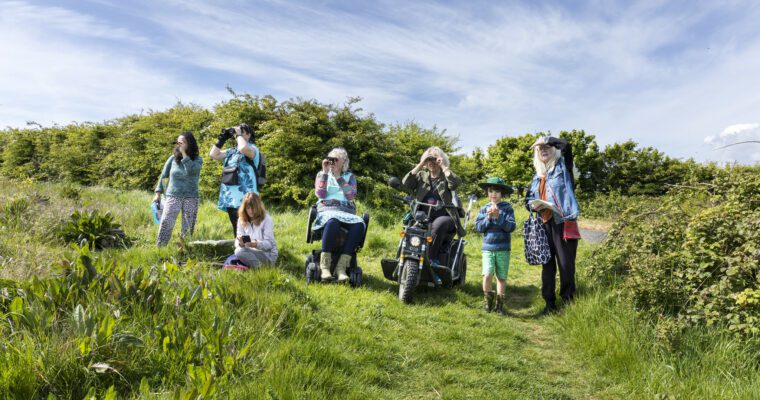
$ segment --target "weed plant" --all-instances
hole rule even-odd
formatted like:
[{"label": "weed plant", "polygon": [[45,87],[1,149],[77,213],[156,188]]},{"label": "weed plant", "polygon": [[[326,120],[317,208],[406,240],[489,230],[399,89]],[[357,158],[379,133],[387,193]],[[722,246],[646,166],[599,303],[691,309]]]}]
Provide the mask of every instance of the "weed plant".
[{"label": "weed plant", "polygon": [[[341,285],[304,284],[304,257],[319,244],[305,244],[306,210],[271,209],[280,255],[276,266],[245,272],[218,270],[215,260],[193,254],[175,236],[169,247],[155,248],[156,227],[149,214],[150,193],[83,188],[78,200],[60,197],[61,185],[0,182],[15,196],[50,199],[46,202],[31,201],[24,230],[3,225],[0,242],[0,316],[0,398],[272,398],[345,399],[528,398],[756,398],[760,392],[757,381],[757,347],[707,329],[684,334],[681,341],[660,341],[660,332],[636,313],[631,304],[616,294],[619,287],[589,286],[589,281],[579,274],[578,299],[558,316],[540,318],[540,268],[524,264],[521,234],[514,234],[508,285],[507,318],[481,312],[480,236],[467,234],[468,279],[463,289],[451,290],[419,290],[411,306],[397,300],[397,284],[384,279],[378,260],[394,253],[400,225],[370,224],[367,240],[358,260],[364,271],[365,285],[356,289]],[[55,215],[65,218],[77,209],[108,211],[134,241],[132,247],[95,250],[50,239],[37,226]],[[195,233],[189,240],[231,237],[229,220],[211,201],[202,201]],[[582,241],[578,258],[581,272],[595,246]],[[516,206],[519,227],[527,213]]]}]

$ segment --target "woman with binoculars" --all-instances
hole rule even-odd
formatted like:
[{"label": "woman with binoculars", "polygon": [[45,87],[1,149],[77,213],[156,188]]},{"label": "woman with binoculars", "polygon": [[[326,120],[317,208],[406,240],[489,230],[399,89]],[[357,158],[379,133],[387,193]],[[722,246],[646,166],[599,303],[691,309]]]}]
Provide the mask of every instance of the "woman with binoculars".
[{"label": "woman with binoculars", "polygon": [[[252,192],[258,194],[258,184],[254,168],[260,161],[260,153],[254,142],[253,128],[246,124],[241,124],[235,127],[222,130],[218,137],[217,143],[211,147],[210,156],[213,160],[222,161],[224,166],[218,204],[219,209],[227,212],[232,226],[234,236],[237,232],[238,211],[246,194]],[[222,152],[224,145],[231,137],[235,137],[235,145]]]},{"label": "woman with binoculars", "polygon": [[[439,148],[434,146],[427,149],[422,155],[420,161],[402,180],[403,185],[418,201],[430,204],[437,204],[441,203],[450,205],[459,203],[454,191],[462,184],[461,179],[449,169],[450,162],[445,152]],[[461,224],[457,210],[449,208],[442,208],[432,213],[432,242],[428,252],[432,264],[436,265],[440,262],[435,258],[439,253],[440,248],[447,236],[457,232],[459,236],[464,236],[465,232]]]},{"label": "woman with binoculars", "polygon": [[312,228],[315,232],[322,229],[322,250],[320,258],[321,280],[328,281],[333,279],[331,272],[332,256],[331,250],[335,248],[341,228],[345,228],[349,232],[343,244],[335,269],[338,282],[346,282],[349,278],[346,272],[352,257],[360,243],[365,229],[364,222],[360,216],[356,215],[356,207],[354,202],[357,192],[356,178],[349,170],[349,157],[345,149],[339,147],[331,150],[321,164],[322,170],[318,172],[315,181],[315,193],[318,198],[317,207],[317,215]]}]

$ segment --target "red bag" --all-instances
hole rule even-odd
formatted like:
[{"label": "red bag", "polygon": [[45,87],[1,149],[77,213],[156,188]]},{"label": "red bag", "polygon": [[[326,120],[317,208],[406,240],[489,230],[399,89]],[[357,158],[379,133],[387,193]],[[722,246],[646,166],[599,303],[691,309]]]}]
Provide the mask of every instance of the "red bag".
[{"label": "red bag", "polygon": [[567,240],[570,239],[581,239],[581,237],[577,221],[573,220],[564,221],[563,232],[563,239]]}]

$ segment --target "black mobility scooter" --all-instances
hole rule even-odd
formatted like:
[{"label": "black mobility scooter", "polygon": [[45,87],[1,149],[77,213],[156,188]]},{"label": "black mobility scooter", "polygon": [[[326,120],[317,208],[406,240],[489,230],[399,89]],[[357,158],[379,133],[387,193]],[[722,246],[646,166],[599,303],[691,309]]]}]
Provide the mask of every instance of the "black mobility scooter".
[{"label": "black mobility scooter", "polygon": [[[366,238],[367,230],[370,218],[368,213],[364,212],[362,216],[365,226],[364,233],[361,239],[360,243],[352,257],[350,264],[346,271],[349,278],[349,284],[353,287],[357,287],[361,285],[362,279],[362,270],[357,264],[357,260],[356,253],[362,248]],[[317,282],[321,282],[320,257],[322,252],[320,248],[312,252],[306,259],[305,268],[306,283]],[[317,205],[310,207],[307,227],[306,240],[307,243],[317,242],[321,241],[322,235],[322,229],[314,231],[312,227],[317,215]],[[347,235],[347,231],[341,227],[341,232],[339,235],[334,249],[331,249],[332,255],[331,272],[333,275],[340,255],[338,253],[342,247]]]},{"label": "black mobility scooter", "polygon": [[[431,231],[432,227],[431,215],[435,211],[444,208],[455,208],[460,217],[465,216],[464,226],[466,227],[472,205],[476,198],[474,195],[469,196],[468,208],[466,212],[458,205],[447,205],[443,204],[433,205],[417,201],[410,196],[404,196],[394,195],[393,197],[408,204],[410,210],[404,217],[402,235],[397,250],[395,259],[384,259],[380,261],[385,278],[399,283],[399,299],[406,303],[412,302],[416,287],[421,286],[450,288],[456,286],[464,286],[466,277],[467,264],[464,249],[467,242],[463,237],[458,237],[453,233],[445,239],[436,258],[440,261],[440,265],[431,264],[428,247],[432,241]],[[401,186],[399,179],[394,177],[389,180],[388,185],[399,190]]]}]

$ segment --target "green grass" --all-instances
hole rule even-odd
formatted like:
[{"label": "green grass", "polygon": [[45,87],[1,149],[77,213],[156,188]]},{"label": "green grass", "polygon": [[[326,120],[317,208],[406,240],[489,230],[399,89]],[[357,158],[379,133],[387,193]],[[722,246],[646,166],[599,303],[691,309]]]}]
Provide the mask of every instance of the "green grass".
[{"label": "green grass", "polygon": [[[304,284],[304,258],[315,245],[304,243],[306,211],[273,211],[280,256],[277,266],[244,273],[218,270],[213,261],[185,253],[174,237],[170,247],[155,249],[156,227],[149,216],[150,193],[25,182],[0,181],[7,190],[0,197],[0,207],[12,196],[28,198],[30,206],[16,224],[0,226],[0,287],[9,288],[7,297],[0,296],[0,398],[83,398],[91,389],[102,395],[112,384],[122,398],[174,398],[175,392],[201,391],[207,382],[223,398],[385,399],[580,398],[755,398],[759,396],[757,348],[711,331],[692,331],[671,347],[658,344],[656,331],[611,290],[590,290],[583,279],[583,261],[594,246],[581,241],[579,257],[579,299],[557,316],[540,319],[540,268],[524,264],[521,237],[515,233],[508,283],[507,318],[481,312],[479,237],[471,233],[467,238],[468,275],[465,288],[453,290],[419,290],[411,306],[398,302],[396,284],[383,278],[379,260],[394,252],[400,226],[383,227],[372,223],[359,262],[364,270],[365,285],[356,289],[338,285]],[[116,274],[142,267],[153,278],[133,281],[141,289],[117,298],[110,284],[96,285],[65,298],[60,295],[34,296],[48,282],[64,282],[77,289],[76,280],[59,278],[52,266],[76,254],[50,232],[76,208],[110,211],[135,243],[129,249],[97,252],[101,272]],[[112,336],[92,337],[101,344],[85,354],[79,349],[84,337],[77,331],[74,313],[77,304],[101,322],[115,315]],[[229,220],[210,200],[201,205],[194,239],[222,239],[231,234]],[[24,321],[11,307],[12,298],[19,297],[16,287],[24,287]],[[164,295],[159,303],[150,303],[142,294],[158,287]],[[214,376],[211,380],[190,373],[191,366]],[[96,363],[106,363],[112,368],[98,373]],[[116,338],[133,337],[140,339],[137,344]],[[51,317],[46,323],[33,323],[43,315]],[[518,209],[518,221],[526,216]],[[104,266],[115,259],[116,267]]]}]

